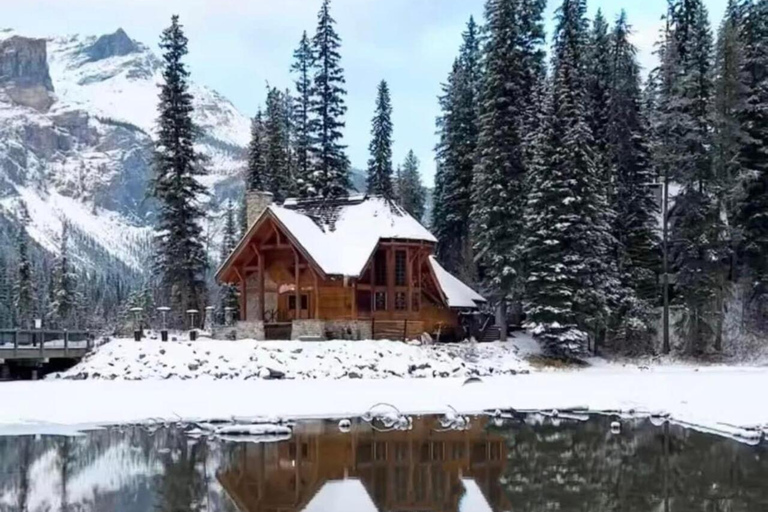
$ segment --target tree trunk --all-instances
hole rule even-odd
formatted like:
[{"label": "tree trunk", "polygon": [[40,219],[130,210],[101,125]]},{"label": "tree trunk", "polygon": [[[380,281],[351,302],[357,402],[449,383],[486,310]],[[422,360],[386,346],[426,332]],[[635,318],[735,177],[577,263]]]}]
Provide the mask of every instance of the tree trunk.
[{"label": "tree trunk", "polygon": [[505,300],[501,300],[497,306],[496,317],[496,322],[499,327],[500,331],[500,341],[507,341],[507,304]]}]

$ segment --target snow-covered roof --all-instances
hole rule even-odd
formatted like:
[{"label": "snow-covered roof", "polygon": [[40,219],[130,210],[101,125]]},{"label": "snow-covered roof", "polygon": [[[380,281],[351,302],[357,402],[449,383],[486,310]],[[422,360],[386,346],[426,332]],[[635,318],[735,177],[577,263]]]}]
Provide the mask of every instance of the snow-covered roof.
[{"label": "snow-covered roof", "polygon": [[296,202],[288,201],[282,206],[272,205],[267,209],[296,239],[326,275],[339,275],[353,277],[359,277],[381,239],[409,240],[436,243],[436,238],[414,218],[398,206],[381,198],[360,196],[351,198],[335,208],[332,214],[326,217],[315,215],[311,209]]},{"label": "snow-covered roof", "polygon": [[447,300],[449,307],[454,308],[476,308],[479,303],[486,303],[486,299],[473,290],[442,267],[434,256],[430,256],[430,263],[435,276]]},{"label": "snow-covered roof", "polygon": [[359,479],[349,479],[345,480],[331,481],[326,482],[320,490],[301,512],[378,512],[376,507],[367,491]]}]

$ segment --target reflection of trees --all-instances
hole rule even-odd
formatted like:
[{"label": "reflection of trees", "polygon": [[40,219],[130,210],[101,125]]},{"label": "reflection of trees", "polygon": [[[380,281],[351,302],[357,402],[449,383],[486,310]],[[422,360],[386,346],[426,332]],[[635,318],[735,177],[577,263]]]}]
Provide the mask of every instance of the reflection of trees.
[{"label": "reflection of trees", "polygon": [[652,510],[730,512],[768,510],[768,494],[764,488],[768,465],[765,447],[751,447],[723,438],[671,426],[655,427],[646,421],[625,425],[625,432],[619,435],[610,435],[610,419],[599,418],[589,422],[565,422],[555,427],[551,422],[520,424],[507,431],[509,458],[503,481],[514,511],[538,512],[551,510],[644,512]]},{"label": "reflection of trees", "polygon": [[[163,468],[157,487],[156,509],[160,512],[192,512],[205,509],[206,485],[204,474],[207,452],[207,445],[203,442],[191,442],[182,432],[169,429],[165,443],[164,453],[160,458]],[[202,465],[198,472],[198,464]]]}]

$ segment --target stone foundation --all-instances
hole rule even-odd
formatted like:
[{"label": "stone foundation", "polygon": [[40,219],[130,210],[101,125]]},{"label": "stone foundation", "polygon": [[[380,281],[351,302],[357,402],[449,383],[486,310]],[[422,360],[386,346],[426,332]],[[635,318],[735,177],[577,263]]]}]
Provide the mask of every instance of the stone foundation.
[{"label": "stone foundation", "polygon": [[348,340],[367,340],[373,338],[371,320],[335,320],[326,322],[325,329],[326,335],[329,339]]},{"label": "stone foundation", "polygon": [[248,321],[244,322],[239,322],[234,326],[224,326],[214,328],[212,332],[212,338],[222,340],[236,340],[251,339],[260,341],[265,339],[264,323],[260,321]]},{"label": "stone foundation", "polygon": [[325,331],[326,323],[321,320],[293,320],[292,323],[291,340],[298,340],[301,338],[308,338],[325,339]]}]

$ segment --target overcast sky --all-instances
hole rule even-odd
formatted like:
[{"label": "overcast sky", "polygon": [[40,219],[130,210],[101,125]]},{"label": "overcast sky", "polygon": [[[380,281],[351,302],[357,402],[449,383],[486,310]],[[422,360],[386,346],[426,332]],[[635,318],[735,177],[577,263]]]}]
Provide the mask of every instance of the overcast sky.
[{"label": "overcast sky", "polygon": [[[293,85],[289,70],[293,52],[304,29],[313,34],[321,0],[24,0],[14,1],[4,0],[1,24],[34,36],[111,33],[121,26],[132,38],[157,49],[158,36],[173,14],[179,14],[190,41],[189,63],[195,81],[214,88],[227,97],[246,115],[252,116],[264,99],[266,82],[284,88]],[[434,172],[435,119],[438,114],[437,96],[457,51],[464,26],[471,14],[481,20],[484,0],[333,0],[332,9],[342,41],[342,64],[346,71],[348,112],[345,138],[352,164],[360,169],[366,166],[370,126],[378,80],[387,79],[392,93],[394,113],[394,159],[400,163],[409,149],[413,149],[421,160],[425,181],[431,185]],[[647,68],[653,65],[652,49],[658,35],[667,0],[590,0],[590,16],[600,7],[610,21],[624,8],[635,31],[634,39],[640,50],[641,63]],[[724,12],[726,0],[706,0],[715,28]],[[550,34],[552,14],[560,0],[551,0],[547,16]]]}]

